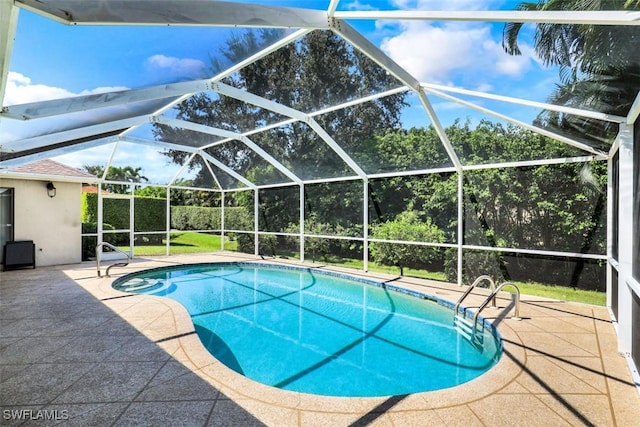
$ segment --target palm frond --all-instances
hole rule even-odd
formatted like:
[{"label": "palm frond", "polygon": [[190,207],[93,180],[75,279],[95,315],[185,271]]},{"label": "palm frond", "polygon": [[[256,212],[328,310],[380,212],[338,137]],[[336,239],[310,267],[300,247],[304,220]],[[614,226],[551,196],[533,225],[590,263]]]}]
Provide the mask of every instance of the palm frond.
[{"label": "palm frond", "polygon": [[[523,24],[524,23],[506,23],[503,29],[503,35],[502,46],[506,53],[510,55],[522,55],[518,45],[518,37]],[[525,11],[529,11],[538,10],[539,3],[523,2],[516,5],[516,10]]]}]

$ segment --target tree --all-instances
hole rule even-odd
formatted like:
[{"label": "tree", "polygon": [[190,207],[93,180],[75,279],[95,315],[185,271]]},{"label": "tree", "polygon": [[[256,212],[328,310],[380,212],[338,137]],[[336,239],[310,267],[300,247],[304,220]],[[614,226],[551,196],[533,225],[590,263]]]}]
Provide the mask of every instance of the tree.
[{"label": "tree", "polygon": [[[124,183],[137,183],[148,182],[147,178],[141,174],[142,167],[126,166],[122,167],[110,166],[104,179],[112,181],[116,181]],[[129,189],[128,186],[106,183],[103,188],[111,193],[122,194],[127,193]],[[100,165],[83,165],[83,169],[89,173],[99,177],[104,176],[104,167]]]},{"label": "tree", "polygon": [[[428,219],[422,221],[417,212],[410,208],[399,215],[393,220],[376,225],[373,229],[372,238],[377,239],[405,241],[440,243],[444,241],[444,233]],[[427,264],[439,255],[438,247],[419,245],[400,244],[381,242],[371,242],[370,248],[373,259],[381,265],[395,266],[400,268],[400,274],[404,276],[404,267],[414,267]]]},{"label": "tree", "polygon": [[137,196],[155,198],[159,198],[166,199],[166,189],[163,187],[151,186],[147,186],[142,188],[135,190],[134,194]]},{"label": "tree", "polygon": [[[228,84],[304,112],[310,112],[400,85],[396,80],[373,62],[331,31],[314,31],[295,43],[290,44],[251,64],[224,80]],[[306,123],[296,122],[250,136],[252,140],[297,175],[305,179],[330,177],[354,173]],[[400,111],[404,104],[405,94],[397,94],[349,108],[331,112],[314,118],[346,151],[354,156],[365,156],[372,151],[375,136],[400,127]],[[211,96],[205,93],[190,98],[177,106],[177,118],[191,121],[236,132],[244,132],[286,119],[280,115],[227,96]],[[207,152],[244,176],[251,176],[258,184],[283,182],[289,179],[240,142],[236,141],[208,148]],[[247,33],[244,37],[232,39],[218,57],[217,63],[235,63],[282,35],[276,30]],[[157,138],[168,141],[182,141],[207,142],[205,135],[160,125],[156,125],[153,130]],[[195,168],[200,168],[194,183],[200,186],[209,172],[199,164]],[[172,151],[168,154],[174,162],[181,163],[187,158],[184,153]]]},{"label": "tree", "polygon": [[[617,115],[627,115],[640,89],[640,63],[636,54],[640,49],[640,30],[635,26],[543,24],[537,24],[534,42],[536,52],[546,65],[556,65],[560,67],[560,83],[548,99],[550,103],[592,110]],[[544,111],[536,118],[536,124],[567,135],[607,152],[618,130],[617,124],[555,112]],[[640,10],[640,2],[636,0],[547,0],[536,3],[521,3],[516,7],[521,10],[589,10],[593,11],[616,10]],[[590,225],[584,232],[584,242],[580,251],[587,252],[591,247],[605,212],[605,192],[599,189]],[[503,45],[507,54],[520,54],[517,41],[523,23],[511,23],[505,25]],[[576,263],[571,285],[575,286],[584,266],[584,259]],[[588,193],[588,182],[583,186]]]},{"label": "tree", "polygon": [[[559,66],[560,84],[548,99],[551,103],[599,111],[610,114],[625,115],[629,110],[640,88],[640,64],[636,54],[640,49],[640,29],[636,26],[590,25],[578,25],[537,23],[534,41],[535,51],[545,65]],[[593,145],[606,148],[617,132],[617,124],[552,112],[543,112],[538,116],[537,124],[575,137]],[[520,10],[567,10],[587,10],[594,11],[617,10],[640,10],[640,3],[636,0],[547,0],[536,3],[522,2],[516,8]],[[518,39],[523,23],[509,23],[504,26],[503,45],[506,52],[513,55],[520,55]]]},{"label": "tree", "polygon": [[[396,79],[331,31],[314,31],[296,42],[283,47],[225,79],[225,83],[304,112],[310,112],[402,85]],[[251,135],[250,139],[302,179],[325,178],[355,174],[308,124],[301,122],[293,123]],[[399,129],[401,109],[405,106],[405,94],[401,93],[314,117],[323,129],[350,155],[359,162],[372,157],[376,147],[376,137],[391,129]],[[209,95],[205,93],[191,97],[176,107],[177,118],[240,133],[284,120],[283,116],[227,96]],[[340,227],[332,227],[333,232],[351,235],[362,235],[362,182],[348,183],[314,184],[305,188],[306,215],[319,223],[332,223],[341,217]],[[260,184],[282,183],[290,180],[240,141],[230,141],[204,150],[251,181]],[[282,231],[299,221],[299,192],[296,186],[292,191],[264,190],[259,193],[260,212],[259,223],[261,231]],[[228,64],[238,62],[284,35],[278,30],[251,31],[230,40],[214,61],[213,67],[217,70]],[[210,136],[157,124],[154,129],[155,137],[168,141],[184,141],[191,145],[213,142]],[[211,184],[208,170],[199,157],[189,167],[196,172],[194,186]],[[236,202],[252,213],[254,200],[252,192],[237,193]],[[212,166],[223,187],[238,186],[237,182]],[[168,153],[173,162],[182,164],[188,157],[183,153],[172,151]]]},{"label": "tree", "polygon": [[[591,253],[603,253],[607,242],[602,211],[607,177],[605,161],[519,168],[507,168],[466,171],[464,175],[464,243],[498,248],[505,247]],[[419,213],[421,221],[429,221],[445,233],[447,243],[457,243],[457,178],[455,174],[430,174],[421,176],[397,177],[371,180],[370,209],[372,226],[394,220],[410,206]],[[482,121],[473,129],[468,122],[457,121],[445,130],[457,152],[465,164],[476,164],[574,156],[578,150],[565,144],[513,125]],[[428,159],[435,159],[436,165],[446,160],[441,152],[439,140],[432,129],[413,129],[388,134],[378,138],[379,146],[385,150],[389,166],[399,170],[424,168]],[[533,278],[540,270],[537,280],[576,286],[579,274],[571,281],[560,273],[537,268],[543,260],[507,257],[499,252],[482,252],[464,251],[465,281],[489,272],[503,279],[528,277]],[[447,252],[446,271],[450,280],[456,280],[457,253]]]}]

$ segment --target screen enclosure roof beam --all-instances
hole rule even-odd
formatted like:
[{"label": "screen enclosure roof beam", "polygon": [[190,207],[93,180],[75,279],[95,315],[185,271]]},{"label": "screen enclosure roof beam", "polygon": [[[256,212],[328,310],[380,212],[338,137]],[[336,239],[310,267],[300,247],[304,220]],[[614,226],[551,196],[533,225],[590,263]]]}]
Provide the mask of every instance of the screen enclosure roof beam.
[{"label": "screen enclosure roof beam", "polygon": [[604,11],[498,11],[482,11],[478,10],[472,11],[451,11],[397,10],[395,11],[336,11],[333,17],[348,20],[403,20],[452,21],[483,22],[541,23],[559,24],[598,25],[640,25],[640,11],[622,11],[618,10]]},{"label": "screen enclosure roof beam", "polygon": [[220,82],[214,84],[214,90],[222,94],[251,104],[295,119],[308,124],[342,159],[358,175],[365,178],[366,174],[360,167],[333,139],[314,119],[307,114],[289,107],[248,92]]},{"label": "screen enclosure roof beam", "polygon": [[272,165],[291,180],[300,184],[302,180],[260,147],[248,138],[242,134],[233,132],[183,120],[161,117],[154,118],[154,121],[161,124],[207,134],[238,140],[245,144],[246,146]]},{"label": "screen enclosure roof beam", "polygon": [[4,107],[0,113],[0,117],[10,118],[20,120],[28,120],[49,117],[57,115],[104,108],[125,105],[138,102],[182,96],[186,93],[194,93],[208,90],[212,87],[210,80],[198,80],[137,89],[116,91],[43,101],[15,105]]},{"label": "screen enclosure roof beam", "polygon": [[10,61],[13,48],[13,41],[15,38],[15,32],[17,27],[18,15],[18,9],[9,1],[2,1],[0,4],[0,100],[1,102],[4,98]]},{"label": "screen enclosure roof beam", "polygon": [[623,123],[627,119],[625,117],[594,111],[540,102],[482,92],[449,86],[426,83],[422,83],[422,88],[426,90],[433,89],[445,92],[450,92],[503,102],[537,108],[544,110],[555,111],[574,115],[589,118],[617,123]]},{"label": "screen enclosure roof beam", "polygon": [[105,0],[97,1],[75,0],[50,0],[45,2],[38,0],[16,0],[15,4],[31,11],[51,17],[61,22],[76,25],[138,25],[175,26],[203,26],[273,28],[328,28],[327,11],[221,1],[201,0]]},{"label": "screen enclosure roof beam", "polygon": [[640,93],[638,93],[631,107],[626,120],[626,123],[630,125],[635,123],[635,122],[640,114]]},{"label": "screen enclosure roof beam", "polygon": [[551,138],[592,154],[599,156],[607,157],[608,154],[588,145],[536,126],[532,125],[495,111],[455,97],[433,89],[425,88],[425,91],[437,96],[453,102],[487,114],[497,118],[511,123],[524,128],[541,135]]},{"label": "screen enclosure roof beam", "polygon": [[91,138],[95,136],[112,132],[120,132],[129,127],[151,122],[147,115],[125,119],[112,121],[104,124],[92,125],[64,131],[47,134],[4,143],[2,146],[2,152],[12,152],[29,150],[42,148],[46,150],[46,147],[55,145],[66,141],[87,138]]}]

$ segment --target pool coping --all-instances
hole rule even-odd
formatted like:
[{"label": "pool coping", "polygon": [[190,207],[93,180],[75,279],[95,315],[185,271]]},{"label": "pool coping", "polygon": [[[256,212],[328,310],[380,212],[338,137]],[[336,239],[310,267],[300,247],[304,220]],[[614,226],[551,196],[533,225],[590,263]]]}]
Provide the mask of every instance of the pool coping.
[{"label": "pool coping", "polygon": [[[196,334],[189,314],[181,304],[166,297],[146,295],[135,295],[112,288],[113,278],[103,278],[100,282],[98,296],[109,307],[134,326],[139,325],[151,307],[167,307],[167,311],[139,329],[143,333],[187,366],[200,377],[251,412],[251,407],[256,405],[300,411],[351,414],[366,413],[398,396],[368,397],[341,397],[310,394],[285,390],[265,385],[249,379],[225,366],[207,351]],[[468,403],[491,395],[509,386],[521,371],[521,367],[526,363],[524,345],[510,325],[514,320],[499,316],[505,307],[499,305],[494,319],[486,318],[491,324],[499,320],[499,332],[502,339],[503,353],[496,365],[478,378],[457,386],[435,391],[415,393],[404,396],[388,409],[388,413],[437,409]],[[325,270],[354,277],[357,273],[343,271],[339,269],[287,262],[275,259],[268,262],[274,264]],[[423,292],[410,282],[394,281],[393,287],[401,286],[410,291]],[[260,259],[241,259],[243,263],[268,263]],[[477,303],[480,295],[476,294],[469,298],[471,303]],[[148,269],[144,264],[138,264],[132,271]],[[361,277],[367,280],[374,280],[363,273]],[[87,287],[93,294],[96,288]]]},{"label": "pool coping", "polygon": [[[497,309],[487,308],[482,315],[496,325],[503,339],[504,353],[497,365],[477,379],[449,389],[398,396],[367,398],[320,396],[286,391],[256,383],[228,369],[209,354],[197,338],[188,313],[179,303],[162,297],[125,294],[110,287],[116,276],[151,267],[217,261],[273,262],[328,270],[375,279],[455,302],[465,289],[454,284],[285,260],[270,260],[234,253],[213,253],[164,257],[135,258],[128,267],[112,269],[113,278],[96,277],[95,262],[8,272],[1,280],[3,317],[0,365],[3,370],[1,407],[28,411],[32,409],[68,410],[77,425],[87,425],[85,420],[110,419],[112,425],[173,421],[189,425],[353,426],[472,425],[634,425],[640,417],[640,395],[624,356],[618,354],[616,333],[607,308],[524,295],[520,310],[523,321],[513,320],[505,310],[512,302],[507,293],[500,296]],[[467,306],[478,306],[489,290],[474,291]],[[37,301],[43,295],[51,298],[40,312]],[[126,384],[126,390],[110,378],[114,372]],[[127,343],[126,348],[109,347],[109,343]],[[50,324],[48,319],[63,319],[60,324]],[[73,385],[60,392],[60,383]],[[154,378],[141,385],[142,378]],[[97,371],[86,371],[92,365]]]},{"label": "pool coping", "polygon": [[[276,269],[296,271],[314,271],[326,276],[345,279],[368,286],[372,286],[407,295],[417,299],[429,301],[453,311],[456,303],[422,291],[386,283],[380,280],[338,271],[314,268],[307,265],[294,265],[263,261],[223,261],[219,262],[210,262],[192,263],[175,266],[164,266],[142,270],[125,274],[112,280],[110,285],[113,289],[126,295],[149,296],[178,303],[170,305],[175,318],[178,312],[185,312],[178,315],[182,318],[186,314],[192,324],[191,316],[183,305],[166,295],[156,295],[132,292],[118,288],[132,278],[136,278],[140,271],[155,273],[186,267],[191,268],[235,266],[245,267],[254,266]],[[250,390],[255,383],[259,385],[268,387],[276,402],[288,402],[298,396],[298,405],[291,408],[301,408],[300,402],[306,401],[305,397],[310,397],[316,405],[319,397],[365,399],[382,399],[386,400],[397,395],[388,395],[369,397],[330,395],[328,396],[302,392],[291,391],[267,385],[239,374],[243,378],[250,381],[240,386],[240,390]],[[478,324],[484,328],[488,328],[498,341],[498,361],[485,372],[473,379],[458,385],[441,389],[422,392],[412,392],[407,394],[431,393],[451,389],[455,394],[455,389],[485,375],[496,367],[505,356],[502,336],[492,322],[482,316],[478,316]],[[473,311],[461,305],[459,312],[473,316]],[[223,371],[210,373],[210,377],[219,378],[223,375]],[[238,373],[234,371],[230,374],[225,368],[224,373],[225,377],[235,377]],[[198,352],[204,351],[211,354],[198,339],[201,345],[197,347]],[[265,390],[258,390],[252,397],[263,396]],[[189,353],[197,350],[192,344],[188,349],[182,348]],[[212,357],[216,364],[220,362],[213,355]],[[302,409],[314,409],[303,405]],[[280,396],[279,391],[288,392]],[[487,391],[487,386],[482,388]],[[198,370],[203,366],[197,366]],[[294,392],[294,396],[289,394]]]},{"label": "pool coping", "polygon": [[[523,295],[520,311],[523,321],[513,321],[505,310],[512,302],[508,294],[500,294],[498,309],[487,308],[482,315],[494,322],[502,335],[505,354],[494,368],[477,379],[450,389],[383,398],[337,398],[286,392],[252,382],[221,365],[201,346],[187,312],[177,303],[162,297],[122,294],[111,288],[112,278],[96,277],[95,262],[7,272],[0,281],[1,328],[0,353],[2,409],[25,415],[41,411],[68,416],[72,425],[167,425],[319,426],[526,425],[635,425],[640,417],[640,395],[624,355],[619,354],[616,334],[608,308]],[[452,284],[379,273],[367,273],[331,266],[304,263],[303,266],[362,276],[417,290],[451,301],[456,301],[466,288]],[[220,252],[166,257],[135,258],[128,267],[111,269],[112,276],[162,265],[176,265],[207,261],[266,261],[260,257]],[[468,305],[477,307],[489,290],[477,290]],[[301,265],[292,260],[274,260],[279,263]]]}]

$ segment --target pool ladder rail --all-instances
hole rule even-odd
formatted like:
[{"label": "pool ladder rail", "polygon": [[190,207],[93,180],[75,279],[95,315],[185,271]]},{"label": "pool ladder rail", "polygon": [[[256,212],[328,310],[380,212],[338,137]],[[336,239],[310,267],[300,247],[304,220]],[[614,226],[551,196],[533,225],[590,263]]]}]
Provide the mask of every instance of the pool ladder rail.
[{"label": "pool ladder rail", "polygon": [[[514,296],[515,300],[514,316],[511,318],[515,320],[520,320],[520,292],[518,287],[514,284],[507,282],[503,283],[496,287],[494,280],[489,275],[484,275],[478,277],[459,299],[455,305],[454,310],[454,326],[461,334],[475,346],[479,347],[483,347],[484,333],[484,322],[482,322],[480,330],[478,332],[478,318],[480,314],[491,301],[492,307],[496,307],[496,296],[505,287],[510,286],[514,288],[515,292]],[[460,313],[459,309],[462,303],[475,287],[483,281],[489,281],[491,292],[474,313],[472,319],[467,318],[467,313],[471,312],[467,309],[463,309]]]},{"label": "pool ladder rail", "polygon": [[109,270],[113,267],[124,267],[128,266],[131,259],[131,256],[127,253],[119,249],[115,246],[109,243],[105,242],[100,242],[95,248],[97,275],[98,277],[102,277],[100,264],[101,258],[101,252],[98,251],[103,247],[107,247],[113,251],[120,253],[126,256],[125,262],[119,262],[112,264],[108,266],[105,272],[105,277],[109,277]]}]

